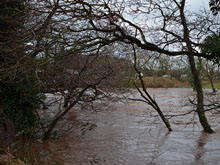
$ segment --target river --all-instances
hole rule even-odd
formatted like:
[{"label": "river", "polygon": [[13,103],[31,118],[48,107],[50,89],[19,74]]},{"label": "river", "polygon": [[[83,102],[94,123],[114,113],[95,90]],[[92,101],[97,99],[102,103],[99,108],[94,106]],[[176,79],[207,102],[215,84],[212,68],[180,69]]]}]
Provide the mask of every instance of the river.
[{"label": "river", "polygon": [[[60,161],[66,165],[87,165],[91,164],[116,165],[146,165],[150,164],[161,165],[209,165],[220,164],[220,128],[218,125],[220,118],[210,120],[214,117],[208,114],[208,117],[216,133],[212,134],[207,134],[203,132],[196,115],[192,113],[188,115],[175,117],[171,118],[170,121],[173,128],[173,132],[168,132],[166,128],[152,108],[148,105],[142,102],[129,101],[125,103],[117,102],[106,108],[97,112],[93,112],[86,110],[83,111],[77,110],[67,116],[66,121],[73,123],[71,129],[61,137],[54,142],[46,142],[44,145],[48,147],[52,152],[51,156],[54,161]],[[155,98],[165,115],[174,115],[186,113],[193,108],[188,103],[188,99],[193,98],[195,94],[192,89],[166,88],[149,89],[149,93]],[[85,135],[81,137],[81,123],[95,123],[97,127],[91,131],[86,131]],[[140,98],[139,94],[136,93],[130,97]],[[64,129],[65,123],[62,123]]]}]

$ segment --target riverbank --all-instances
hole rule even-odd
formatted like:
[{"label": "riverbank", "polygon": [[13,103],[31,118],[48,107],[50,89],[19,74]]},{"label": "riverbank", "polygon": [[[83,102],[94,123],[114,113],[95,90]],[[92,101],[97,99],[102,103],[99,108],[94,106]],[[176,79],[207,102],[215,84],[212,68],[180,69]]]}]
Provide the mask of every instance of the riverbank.
[{"label": "riverbank", "polygon": [[[179,79],[171,77],[143,77],[144,82],[146,87],[149,88],[192,88],[190,84],[190,82],[188,78],[183,78]],[[206,89],[210,89],[212,88],[210,83],[209,81],[204,79],[203,81],[202,79],[203,88]],[[129,87],[130,87],[134,88],[133,81],[136,81],[137,86],[140,87],[141,85],[139,80],[131,79],[130,79],[129,83]],[[220,80],[214,80],[214,86],[216,89],[220,89]]]}]

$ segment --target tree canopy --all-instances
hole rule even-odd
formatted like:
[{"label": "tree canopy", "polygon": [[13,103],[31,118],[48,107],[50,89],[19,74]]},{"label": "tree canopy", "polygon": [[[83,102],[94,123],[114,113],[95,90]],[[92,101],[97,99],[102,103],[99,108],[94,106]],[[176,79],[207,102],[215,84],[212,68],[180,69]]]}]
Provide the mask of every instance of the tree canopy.
[{"label": "tree canopy", "polygon": [[212,55],[216,57],[215,60],[219,61],[217,60],[219,60],[220,50],[220,35],[212,34],[214,35],[209,36],[205,39],[203,44],[202,45],[202,50],[204,53]]}]

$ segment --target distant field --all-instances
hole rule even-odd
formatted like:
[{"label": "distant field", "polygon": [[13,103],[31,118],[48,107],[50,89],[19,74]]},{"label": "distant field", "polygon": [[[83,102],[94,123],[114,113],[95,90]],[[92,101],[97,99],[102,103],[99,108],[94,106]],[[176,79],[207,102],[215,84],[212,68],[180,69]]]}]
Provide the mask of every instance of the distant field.
[{"label": "distant field", "polygon": [[[180,80],[175,78],[161,77],[144,77],[143,79],[147,88],[192,88],[190,84],[188,79],[186,78]],[[203,88],[207,89],[211,89],[211,86],[208,80],[203,80],[202,82]],[[215,80],[214,83],[214,85],[216,89],[220,89],[220,80]],[[128,84],[129,87],[134,88],[133,81],[136,79],[132,79],[132,81],[129,81]],[[136,83],[140,88],[140,82],[137,78]]]},{"label": "distant field", "polygon": [[[187,80],[185,79],[179,80],[175,78],[161,77],[144,77],[143,79],[145,83],[146,87],[153,88],[182,88],[189,87],[189,84]],[[140,86],[140,82],[138,79],[137,82],[138,86]]]}]

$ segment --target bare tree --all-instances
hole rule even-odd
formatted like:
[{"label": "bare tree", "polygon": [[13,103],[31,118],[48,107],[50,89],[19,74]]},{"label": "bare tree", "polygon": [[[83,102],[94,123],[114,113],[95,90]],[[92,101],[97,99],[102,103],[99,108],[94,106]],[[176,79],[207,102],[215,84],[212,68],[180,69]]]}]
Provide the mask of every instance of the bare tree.
[{"label": "bare tree", "polygon": [[[199,47],[206,36],[213,32],[217,31],[219,26],[219,21],[206,11],[199,13],[192,13],[187,10],[187,5],[185,0],[177,1],[178,0],[144,1],[121,1],[115,0],[111,1],[107,0],[96,0],[92,1],[88,0],[77,1],[61,0],[50,1],[48,0],[37,3],[33,0],[28,4],[31,6],[28,18],[24,24],[25,30],[24,41],[25,55],[21,59],[28,59],[20,65],[20,60],[16,61],[15,65],[11,65],[2,70],[5,74],[8,69],[12,76],[6,76],[6,80],[8,78],[15,80],[18,75],[14,76],[13,68],[17,69],[21,66],[21,73],[27,73],[28,69],[35,72],[38,78],[39,71],[44,72],[44,64],[52,65],[56,66],[61,57],[65,57],[77,55],[97,57],[106,46],[121,42],[125,43],[128,48],[134,45],[142,49],[172,56],[186,56],[189,61],[193,78],[194,85],[197,92],[197,112],[202,126],[205,132],[213,132],[206,118],[204,109],[203,92],[198,70],[195,61],[195,57],[211,58],[215,58],[218,54],[208,54],[200,52]],[[48,76],[55,82],[44,81],[39,78],[39,83],[43,85],[48,84],[50,90],[56,90],[63,94],[65,93],[66,87],[70,87],[65,97],[68,104],[64,105],[66,108],[60,116],[65,115],[68,110],[69,105],[74,105],[78,103],[84,93],[89,89],[95,90],[97,86],[113,73],[111,67],[107,68],[104,73],[95,71],[87,66],[94,62],[89,62],[78,70],[80,77],[66,71],[69,69],[64,67],[56,73],[51,71]],[[87,70],[92,70],[90,76],[88,76]],[[69,97],[73,97],[75,101],[69,101]],[[34,66],[32,67],[23,67],[25,66]],[[76,90],[77,94],[73,95]],[[62,76],[66,74],[70,76]],[[45,71],[48,72],[47,67]]]},{"label": "bare tree", "polygon": [[211,133],[213,132],[206,118],[203,103],[203,94],[201,82],[199,76],[199,72],[196,67],[195,61],[195,57],[214,58],[215,56],[199,52],[197,48],[201,43],[205,36],[209,34],[208,28],[215,31],[219,25],[217,21],[215,21],[211,14],[206,11],[201,14],[191,13],[187,10],[186,1],[184,0],[179,2],[175,0],[170,1],[166,0],[149,2],[147,1],[139,1],[138,3],[134,1],[106,1],[92,1],[68,2],[69,11],[75,11],[75,14],[69,14],[73,17],[80,17],[89,24],[85,27],[73,30],[78,32],[83,31],[96,31],[96,36],[94,42],[98,42],[104,45],[119,41],[129,44],[135,44],[139,47],[146,50],[154,51],[172,56],[187,56],[189,61],[197,95],[197,112],[204,131]]},{"label": "bare tree", "polygon": [[[50,134],[53,130],[58,122],[70,111],[74,109],[72,108],[77,105],[94,104],[92,103],[98,100],[106,100],[111,99],[116,97],[118,93],[124,85],[125,75],[124,77],[123,72],[125,65],[124,60],[116,57],[109,54],[111,50],[105,49],[101,50],[95,54],[90,54],[84,55],[80,53],[64,56],[60,55],[60,59],[57,54],[56,59],[52,62],[42,67],[39,77],[43,84],[43,91],[47,93],[53,94],[53,99],[46,103],[48,107],[47,113],[51,113],[53,114],[50,122],[45,125],[41,125],[44,131],[44,138],[48,138]],[[46,116],[39,115],[39,120],[44,119]],[[57,106],[54,109],[54,102]],[[40,109],[39,114],[41,113]]]},{"label": "bare tree", "polygon": [[141,83],[141,86],[142,90],[137,86],[135,82],[134,83],[135,86],[138,91],[143,99],[132,99],[132,100],[145,102],[146,103],[152,107],[158,114],[166,126],[169,131],[172,131],[172,129],[169,121],[165,116],[157,103],[155,99],[152,98],[152,97],[147,90],[146,86],[145,85],[144,81],[137,65],[137,55],[135,47],[133,46],[134,65],[134,68],[138,75],[138,77]]}]

